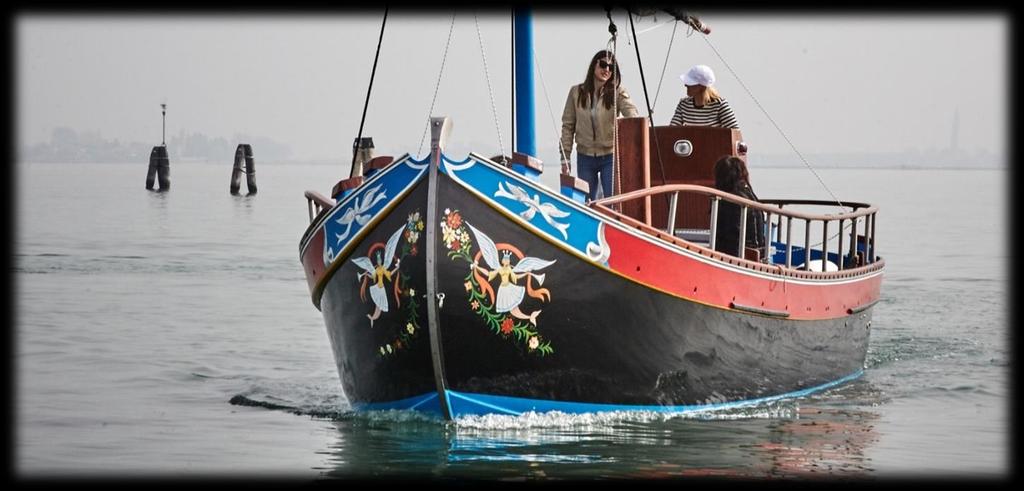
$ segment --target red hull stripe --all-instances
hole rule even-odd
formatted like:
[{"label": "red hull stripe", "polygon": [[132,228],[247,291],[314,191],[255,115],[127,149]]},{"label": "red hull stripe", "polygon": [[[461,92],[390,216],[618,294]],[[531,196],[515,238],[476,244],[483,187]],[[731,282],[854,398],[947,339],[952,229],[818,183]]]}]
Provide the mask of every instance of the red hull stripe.
[{"label": "red hull stripe", "polygon": [[[314,292],[317,284],[327,268],[324,265],[323,253],[324,249],[324,235],[325,231],[324,227],[320,226],[316,230],[303,253],[301,259],[310,293]],[[314,303],[319,303],[317,298]]]},{"label": "red hull stripe", "polygon": [[702,261],[691,256],[658,246],[614,227],[604,227],[606,238],[612,252],[608,260],[609,268],[629,279],[671,295],[711,306],[733,310],[732,305],[748,306],[769,312],[788,313],[789,320],[816,320],[837,318],[849,315],[848,310],[879,300],[882,276],[881,272],[858,278],[835,280],[799,280],[760,274],[747,274],[710,261]]}]

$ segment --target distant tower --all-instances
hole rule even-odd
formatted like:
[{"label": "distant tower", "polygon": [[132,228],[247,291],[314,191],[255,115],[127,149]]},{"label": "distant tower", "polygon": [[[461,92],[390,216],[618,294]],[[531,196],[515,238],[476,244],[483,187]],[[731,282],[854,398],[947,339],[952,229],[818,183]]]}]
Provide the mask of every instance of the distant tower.
[{"label": "distant tower", "polygon": [[162,146],[166,146],[165,137],[165,132],[166,126],[165,122],[166,118],[166,103],[161,103],[160,105],[162,109],[162,117],[163,121],[162,128]]},{"label": "distant tower", "polygon": [[952,126],[950,146],[951,151],[954,152],[958,151],[958,143],[959,121],[959,111],[957,107],[955,109]]}]

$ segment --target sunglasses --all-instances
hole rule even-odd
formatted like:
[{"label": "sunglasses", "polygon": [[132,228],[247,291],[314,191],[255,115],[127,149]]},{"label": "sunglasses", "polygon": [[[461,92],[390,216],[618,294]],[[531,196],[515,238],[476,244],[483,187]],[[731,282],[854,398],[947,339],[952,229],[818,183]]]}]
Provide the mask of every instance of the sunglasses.
[{"label": "sunglasses", "polygon": [[598,63],[599,67],[603,69],[612,69],[616,68],[614,63],[609,63],[601,59]]}]

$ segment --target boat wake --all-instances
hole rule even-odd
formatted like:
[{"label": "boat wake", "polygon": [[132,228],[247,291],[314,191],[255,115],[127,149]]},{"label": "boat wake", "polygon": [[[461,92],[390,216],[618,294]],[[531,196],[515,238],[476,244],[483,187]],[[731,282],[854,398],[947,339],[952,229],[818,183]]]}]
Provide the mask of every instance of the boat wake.
[{"label": "boat wake", "polygon": [[654,424],[693,421],[744,421],[748,420],[777,421],[798,420],[803,412],[826,406],[875,405],[886,402],[888,398],[871,383],[862,378],[823,391],[803,396],[755,402],[726,407],[713,407],[682,412],[673,412],[642,410],[626,410],[578,413],[528,411],[518,415],[500,414],[464,415],[447,422],[437,414],[415,410],[397,409],[355,411],[341,391],[325,393],[322,383],[292,385],[263,381],[254,383],[247,389],[230,397],[229,403],[236,406],[256,407],[320,419],[357,424],[396,424],[400,426],[437,425],[462,433],[546,430],[564,430],[581,431],[605,428],[644,427]]},{"label": "boat wake", "polygon": [[270,410],[288,412],[296,415],[335,420],[351,411],[351,406],[340,391],[325,391],[323,385],[318,383],[298,384],[291,384],[260,379],[247,381],[248,388],[236,393],[238,388],[227,393],[235,392],[228,401],[231,405],[262,408]]},{"label": "boat wake", "polygon": [[571,428],[587,428],[619,425],[624,424],[642,424],[663,422],[675,420],[705,420],[712,421],[758,419],[791,419],[797,417],[799,406],[796,401],[777,401],[771,403],[747,407],[676,413],[649,411],[614,411],[572,414],[555,411],[541,413],[529,412],[518,415],[489,414],[485,415],[470,415],[456,418],[453,422],[458,429],[501,430],[552,428],[566,429]]},{"label": "boat wake", "polygon": [[[682,413],[671,413],[652,411],[614,411],[572,414],[558,411],[542,412],[527,412],[520,415],[489,414],[485,415],[468,415],[457,418],[447,424],[458,430],[495,430],[572,429],[616,426],[623,424],[642,424],[681,420],[704,420],[708,421],[796,419],[800,409],[799,402],[794,399],[741,407],[712,409]],[[392,423],[423,423],[446,424],[439,416],[414,410],[387,410],[355,411],[344,401],[335,400],[309,401],[300,404],[270,395],[237,394],[228,401],[232,405],[253,407],[336,421],[354,421]]]}]

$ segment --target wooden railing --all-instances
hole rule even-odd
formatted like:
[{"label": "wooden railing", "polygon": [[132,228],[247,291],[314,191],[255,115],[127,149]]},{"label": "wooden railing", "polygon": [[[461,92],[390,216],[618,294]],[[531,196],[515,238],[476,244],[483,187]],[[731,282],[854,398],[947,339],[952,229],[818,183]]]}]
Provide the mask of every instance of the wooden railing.
[{"label": "wooden railing", "polygon": [[[720,201],[725,200],[741,207],[739,242],[735,256],[744,259],[746,250],[745,243],[748,209],[755,209],[765,213],[765,222],[768,226],[764,248],[759,255],[770,262],[772,242],[770,234],[773,228],[778,231],[778,240],[785,248],[785,268],[792,268],[793,247],[802,246],[804,253],[803,270],[809,270],[811,261],[811,251],[816,245],[811,245],[813,225],[820,224],[820,249],[823,272],[830,251],[829,242],[834,238],[837,245],[833,251],[839,259],[838,269],[867,265],[876,262],[875,243],[877,206],[862,203],[844,202],[842,206],[835,202],[812,200],[785,200],[773,199],[757,202],[713,188],[683,184],[671,184],[633,191],[592,202],[590,206],[610,216],[625,216],[615,210],[624,203],[649,201],[653,205],[660,203],[667,207],[666,223],[652,224],[650,216],[660,216],[656,213],[646,214],[646,226],[666,231],[669,236],[676,237],[676,217],[680,209],[680,194],[703,196],[710,201],[711,210],[708,248],[715,251],[715,245]],[[810,213],[791,209],[795,206],[808,206],[829,207],[838,211],[832,213]],[[796,221],[803,221],[803,242],[794,241],[793,226]],[[864,244],[864,256],[858,255],[858,240]],[[646,198],[667,194],[668,199],[650,200]],[[850,227],[848,234],[842,232],[848,223]],[[835,235],[829,238],[829,230],[837,231]],[[858,234],[858,228],[864,233]]]},{"label": "wooden railing", "polygon": [[335,205],[334,201],[312,190],[308,190],[303,193],[307,200],[307,204],[310,222],[313,222],[316,217],[326,210],[330,209]]}]

